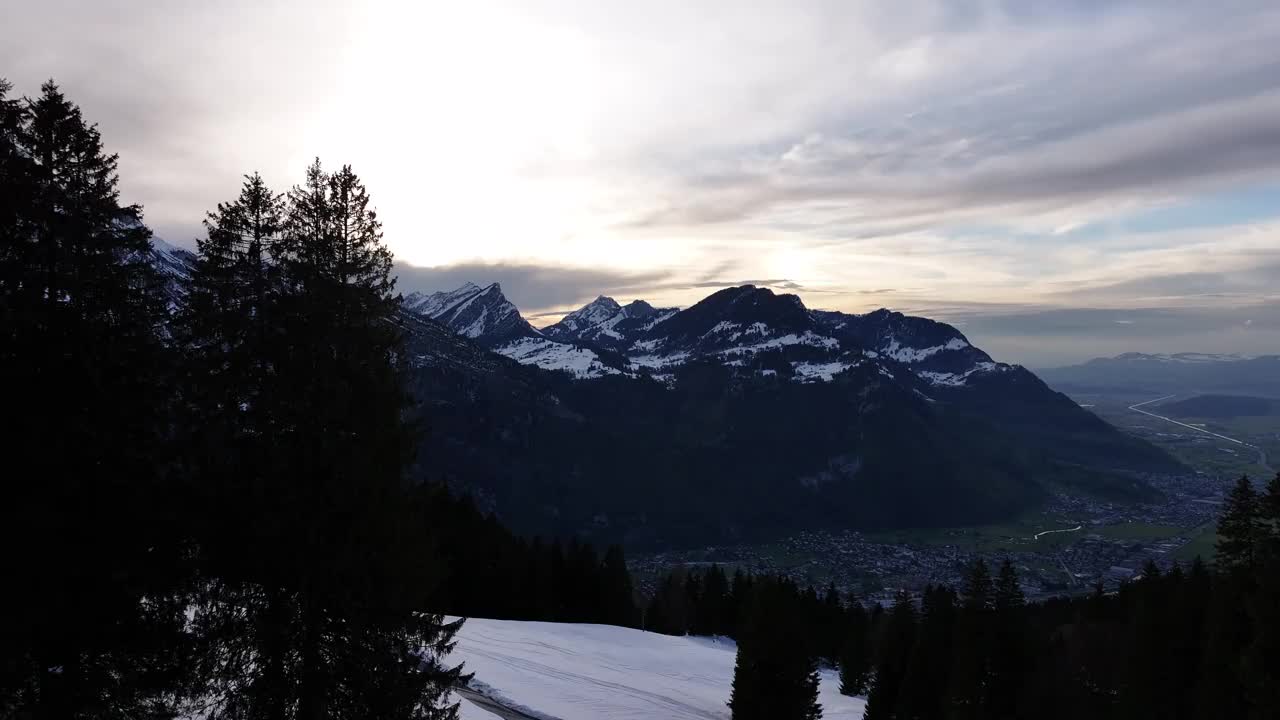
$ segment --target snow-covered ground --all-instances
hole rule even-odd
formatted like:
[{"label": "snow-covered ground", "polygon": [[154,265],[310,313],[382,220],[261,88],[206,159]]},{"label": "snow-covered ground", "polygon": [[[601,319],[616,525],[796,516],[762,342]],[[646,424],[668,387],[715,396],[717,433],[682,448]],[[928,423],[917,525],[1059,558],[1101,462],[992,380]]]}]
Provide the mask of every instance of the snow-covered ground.
[{"label": "snow-covered ground", "polygon": [[[473,689],[532,718],[564,720],[669,720],[729,718],[728,702],[736,652],[732,641],[690,637],[674,637],[613,626],[469,619],[457,636],[457,647],[448,659],[465,662],[465,670],[474,674]],[[839,695],[837,674],[831,670],[822,670],[820,698],[824,720],[854,720],[863,716],[864,700]],[[492,720],[492,714],[464,701],[463,717],[469,720]]]}]

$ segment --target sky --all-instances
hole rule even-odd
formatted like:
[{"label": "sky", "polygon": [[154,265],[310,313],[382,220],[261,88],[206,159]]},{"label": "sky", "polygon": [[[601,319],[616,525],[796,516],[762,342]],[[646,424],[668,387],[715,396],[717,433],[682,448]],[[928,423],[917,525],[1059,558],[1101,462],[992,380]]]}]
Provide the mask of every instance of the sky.
[{"label": "sky", "polygon": [[192,248],[205,212],[236,195],[242,175],[256,170],[281,191],[300,181],[310,159],[353,166],[369,186],[406,292],[496,281],[536,325],[601,295],[684,306],[721,287],[749,282],[799,294],[808,306],[862,312],[881,306],[951,322],[998,359],[1043,367],[1128,351],[1280,353],[1280,3],[1258,1],[992,0],[815,1],[685,0],[250,1],[0,0],[0,74],[30,95],[50,76],[99,125],[109,150],[119,153],[122,197],[141,204],[157,237]]}]

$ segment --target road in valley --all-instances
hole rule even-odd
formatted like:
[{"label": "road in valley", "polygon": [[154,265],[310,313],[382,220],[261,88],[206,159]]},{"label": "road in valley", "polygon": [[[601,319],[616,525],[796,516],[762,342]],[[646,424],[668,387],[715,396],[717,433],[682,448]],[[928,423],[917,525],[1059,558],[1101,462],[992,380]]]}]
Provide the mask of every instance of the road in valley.
[{"label": "road in valley", "polygon": [[[1137,412],[1178,425],[1182,427],[1202,433],[1240,445],[1258,450],[1258,447],[1240,440],[1206,430],[1206,429],[1185,423],[1145,410],[1139,409],[1140,407],[1176,397],[1175,394],[1162,397],[1129,406],[1128,409]],[[1261,457],[1265,466],[1265,452]]]},{"label": "road in valley", "polygon": [[1065,529],[1049,530],[1043,531],[1035,534],[1032,538],[1037,540],[1044,535],[1056,533],[1071,532],[1076,532],[1082,530],[1083,525],[1079,525],[1074,528]]},{"label": "road in valley", "polygon": [[1185,423],[1179,423],[1179,421],[1162,415],[1157,415],[1146,410],[1138,410],[1144,405],[1150,405],[1154,402],[1159,402],[1163,400],[1169,400],[1170,397],[1179,397],[1175,395],[1167,395],[1164,397],[1157,397],[1156,400],[1149,400],[1145,402],[1140,402],[1136,405],[1130,405],[1129,410],[1146,415],[1150,415],[1154,418],[1165,421],[1197,432],[1206,434],[1229,442],[1233,442],[1237,445],[1250,448],[1254,450],[1258,451],[1258,463],[1267,474],[1274,473],[1275,470],[1271,468],[1271,465],[1267,465],[1267,451],[1260,447],[1233,437],[1227,437],[1222,434],[1217,433]]}]

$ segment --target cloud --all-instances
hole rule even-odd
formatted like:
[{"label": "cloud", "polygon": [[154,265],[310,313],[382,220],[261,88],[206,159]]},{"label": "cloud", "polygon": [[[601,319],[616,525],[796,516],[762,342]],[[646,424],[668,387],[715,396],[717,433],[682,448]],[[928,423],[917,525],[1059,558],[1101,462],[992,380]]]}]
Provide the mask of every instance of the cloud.
[{"label": "cloud", "polygon": [[[1280,5],[1262,0],[1180,4],[1157,0],[1010,2],[978,0],[683,2],[477,0],[471,3],[232,0],[223,3],[48,0],[14,5],[0,25],[0,67],[23,93],[54,75],[121,156],[122,198],[143,204],[156,234],[183,245],[199,233],[202,214],[237,193],[242,173],[257,169],[280,191],[298,181],[309,158],[352,163],[368,182],[396,256],[431,268],[400,267],[405,292],[497,279],[522,309],[538,314],[573,306],[603,293],[683,305],[745,277],[847,311],[883,304],[940,313],[1007,346],[1011,359],[1087,352],[1087,331],[1111,341],[1189,343],[1259,343],[1268,331],[1261,304],[1277,300],[1280,205],[1259,201],[1249,217],[1206,217],[1201,199],[1273,188],[1280,166]],[[1123,222],[1158,209],[1172,210],[1157,232],[1133,232]],[[1032,323],[983,321],[983,313],[1036,318],[1057,334],[1044,336]],[[1248,325],[1230,313],[1249,308],[1257,322]],[[1176,336],[1178,321],[1200,336]]]},{"label": "cloud", "polygon": [[1072,289],[1058,293],[1063,297],[1078,301],[1086,297],[1097,303],[1124,299],[1136,302],[1162,301],[1176,303],[1203,303],[1208,300],[1255,300],[1280,291],[1280,260],[1247,265],[1248,255],[1241,266],[1230,271],[1214,272],[1189,272],[1156,274],[1105,284]]}]

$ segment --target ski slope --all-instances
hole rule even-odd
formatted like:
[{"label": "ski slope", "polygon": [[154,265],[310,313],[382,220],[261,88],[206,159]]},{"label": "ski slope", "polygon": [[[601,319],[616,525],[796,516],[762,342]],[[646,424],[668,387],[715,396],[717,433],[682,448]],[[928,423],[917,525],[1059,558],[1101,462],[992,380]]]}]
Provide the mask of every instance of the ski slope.
[{"label": "ski slope", "polygon": [[[733,641],[694,637],[674,637],[613,626],[468,619],[457,636],[457,646],[448,659],[465,662],[465,672],[475,673],[472,689],[514,712],[509,717],[564,720],[672,720],[729,718],[728,702],[736,653]],[[837,672],[823,669],[820,694],[824,720],[856,720],[863,716],[865,700],[839,695]],[[486,720],[496,716],[464,701],[464,718]]]}]

